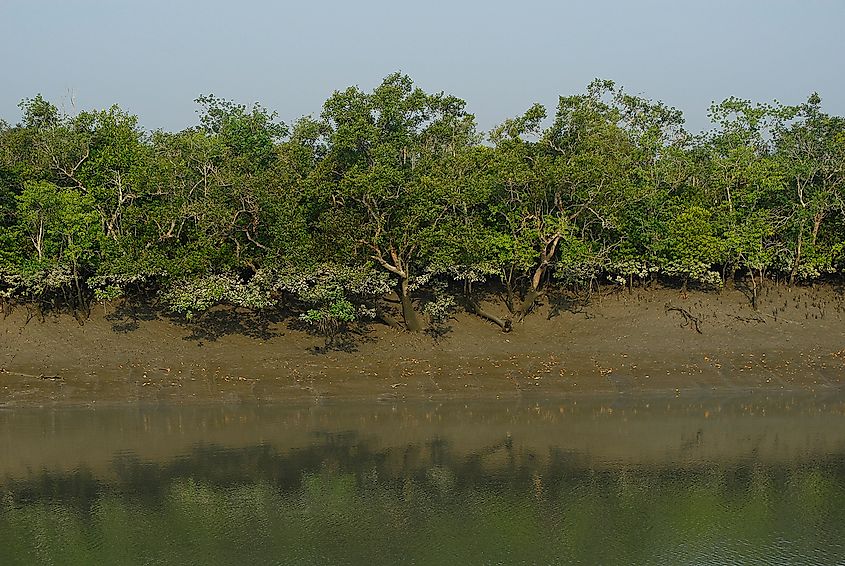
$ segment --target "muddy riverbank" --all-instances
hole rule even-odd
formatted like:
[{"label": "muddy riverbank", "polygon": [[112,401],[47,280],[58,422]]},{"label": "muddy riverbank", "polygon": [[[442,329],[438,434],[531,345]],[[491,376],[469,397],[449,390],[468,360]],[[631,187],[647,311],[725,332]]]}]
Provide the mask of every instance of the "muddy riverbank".
[{"label": "muddy riverbank", "polygon": [[30,320],[22,307],[0,321],[0,405],[15,406],[120,404],[142,402],[278,402],[325,398],[408,399],[529,396],[672,391],[678,395],[713,390],[814,390],[840,387],[845,370],[845,298],[841,289],[830,286],[792,288],[770,284],[762,290],[756,311],[742,290],[683,293],[676,289],[644,289],[603,294],[585,303],[546,304],[507,334],[472,315],[460,314],[448,322],[441,336],[398,332],[378,324],[347,337],[338,350],[323,351],[323,338],[306,333],[295,318],[262,317],[220,308],[189,325],[148,309],[130,310],[119,305],[99,306],[83,326],[70,314]]}]

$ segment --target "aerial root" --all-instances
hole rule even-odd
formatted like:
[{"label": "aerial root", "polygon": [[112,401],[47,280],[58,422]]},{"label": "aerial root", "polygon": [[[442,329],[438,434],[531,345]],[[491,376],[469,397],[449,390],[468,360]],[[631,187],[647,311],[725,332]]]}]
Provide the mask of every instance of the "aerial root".
[{"label": "aerial root", "polygon": [[680,326],[694,328],[697,333],[702,334],[700,327],[701,322],[699,318],[691,314],[688,310],[678,307],[671,307],[667,305],[666,308],[666,312],[678,312],[684,317],[684,323]]}]

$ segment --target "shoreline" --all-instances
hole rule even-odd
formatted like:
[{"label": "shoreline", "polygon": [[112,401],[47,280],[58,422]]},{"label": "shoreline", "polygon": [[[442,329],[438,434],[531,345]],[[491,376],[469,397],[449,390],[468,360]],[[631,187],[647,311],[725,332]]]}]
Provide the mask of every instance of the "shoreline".
[{"label": "shoreline", "polygon": [[[682,293],[677,289],[639,289],[595,297],[590,303],[553,314],[547,303],[507,334],[475,316],[463,313],[447,323],[448,330],[439,338],[373,325],[341,349],[321,353],[322,339],[297,329],[296,319],[258,318],[230,309],[218,308],[194,323],[179,322],[148,310],[133,318],[123,309],[97,308],[83,326],[72,315],[62,314],[28,322],[21,307],[0,322],[0,407],[120,405],[142,403],[281,403],[324,399],[397,400],[405,399],[546,398],[586,394],[671,393],[697,394],[707,391],[814,391],[840,388],[845,370],[845,298],[840,288],[827,285],[811,287],[765,286],[755,311],[740,290]],[[689,322],[685,313],[697,318],[699,329]]]}]

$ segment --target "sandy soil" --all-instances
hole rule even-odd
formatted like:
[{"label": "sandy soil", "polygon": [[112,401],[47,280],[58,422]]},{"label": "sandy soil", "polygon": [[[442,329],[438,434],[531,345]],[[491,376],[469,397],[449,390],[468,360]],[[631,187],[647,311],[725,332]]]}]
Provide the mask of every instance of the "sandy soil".
[{"label": "sandy soil", "polygon": [[[26,309],[19,308],[0,322],[0,406],[93,405],[145,402],[279,402],[320,398],[411,399],[526,396],[547,397],[585,393],[660,391],[681,394],[714,390],[813,390],[840,387],[845,373],[845,294],[836,287],[791,288],[770,284],[762,290],[757,310],[752,308],[746,292],[730,288],[719,293],[681,292],[676,289],[635,289],[596,296],[588,303],[545,304],[508,334],[472,315],[460,313],[442,336],[398,332],[380,325],[350,336],[340,350],[322,351],[323,339],[305,332],[294,318],[261,318],[227,309],[217,309],[191,325],[143,308],[131,310],[118,304],[97,308],[83,326],[68,314],[27,321]],[[502,311],[501,305],[489,305],[490,310]]]}]

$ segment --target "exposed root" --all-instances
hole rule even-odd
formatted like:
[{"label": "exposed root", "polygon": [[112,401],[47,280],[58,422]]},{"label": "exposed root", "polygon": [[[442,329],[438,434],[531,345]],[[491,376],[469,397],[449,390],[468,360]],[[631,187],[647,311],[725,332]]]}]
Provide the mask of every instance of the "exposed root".
[{"label": "exposed root", "polygon": [[511,318],[502,318],[495,315],[484,309],[475,301],[471,299],[467,299],[469,310],[478,316],[495,324],[501,328],[503,332],[507,333],[512,331],[512,322]]},{"label": "exposed root", "polygon": [[700,327],[701,322],[699,318],[691,314],[688,310],[678,307],[672,307],[666,304],[666,312],[678,312],[684,317],[684,323],[680,326],[694,328],[697,333],[702,334]]},{"label": "exposed root", "polygon": [[19,372],[15,372],[7,370],[4,368],[0,368],[0,374],[13,375],[22,377],[26,377],[38,379],[51,380],[60,380],[63,378],[58,375],[49,375],[41,374],[37,375]]}]

